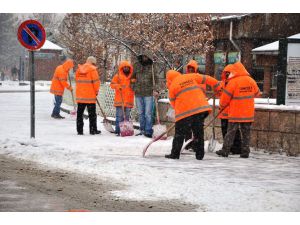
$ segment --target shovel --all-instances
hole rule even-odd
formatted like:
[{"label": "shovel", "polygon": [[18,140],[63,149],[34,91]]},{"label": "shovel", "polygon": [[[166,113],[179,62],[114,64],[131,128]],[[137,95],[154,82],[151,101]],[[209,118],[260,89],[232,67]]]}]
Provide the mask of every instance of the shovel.
[{"label": "shovel", "polygon": [[120,133],[122,137],[129,136],[133,136],[134,134],[134,130],[133,123],[131,121],[127,121],[126,119],[124,105],[124,103],[122,91],[121,89],[120,91],[122,102],[122,107],[124,119],[121,123],[120,121],[119,127],[120,125]]},{"label": "shovel", "polygon": [[[209,141],[208,147],[208,151],[210,152],[214,152],[214,151],[216,147],[217,141],[215,139],[215,118],[212,123],[212,136]],[[213,115],[215,115],[215,96],[213,96]]]},{"label": "shovel", "polygon": [[[166,125],[164,125],[160,124],[160,118],[158,108],[158,104],[156,96],[155,98],[155,104],[157,120],[157,124],[153,126],[153,139],[155,139],[163,133],[165,133],[165,135],[161,136],[160,140],[166,140],[167,138],[167,130]],[[153,86],[154,88],[155,84],[154,73],[153,64],[152,65],[152,72]]]},{"label": "shovel", "polygon": [[100,104],[98,99],[96,98],[97,103],[99,107],[103,117],[104,117],[103,121],[104,127],[107,131],[111,133],[115,133],[114,127],[113,129],[111,122],[107,119],[107,118]]},{"label": "shovel", "polygon": [[158,108],[157,98],[155,98],[155,102],[156,112],[157,120],[158,124],[154,125],[153,128],[153,139],[155,139],[163,133],[165,133],[165,135],[164,135],[159,139],[162,140],[166,140],[167,138],[167,133],[164,132],[168,129],[167,128],[166,125],[164,125],[160,124],[160,122]]},{"label": "shovel", "polygon": [[145,157],[147,151],[150,146],[150,145],[159,140],[161,140],[161,139],[164,135],[168,135],[166,134],[171,131],[175,126],[175,124],[174,124],[170,126],[166,131],[162,133],[157,137],[151,140],[144,148],[142,154],[143,157]]},{"label": "shovel", "polygon": [[[74,107],[73,110],[70,111],[70,114],[72,118],[76,118],[77,117],[77,113],[76,104],[75,102],[73,90],[71,90],[71,94],[72,98],[73,106]],[[72,87],[71,79],[68,73],[69,83],[70,81],[70,86]]]}]

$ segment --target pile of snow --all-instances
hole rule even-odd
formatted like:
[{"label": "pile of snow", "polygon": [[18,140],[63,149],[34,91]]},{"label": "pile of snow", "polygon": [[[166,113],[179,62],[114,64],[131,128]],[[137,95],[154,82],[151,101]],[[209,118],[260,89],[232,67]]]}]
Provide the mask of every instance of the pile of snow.
[{"label": "pile of snow", "polygon": [[117,137],[105,131],[100,123],[101,119],[97,120],[99,127],[102,131],[101,135],[88,135],[88,121],[85,119],[84,136],[76,136],[76,122],[67,115],[65,120],[56,120],[51,118],[53,95],[39,91],[36,95],[36,139],[32,141],[28,138],[30,134],[29,117],[29,93],[1,93],[0,105],[10,107],[0,107],[1,124],[0,129],[0,153],[13,157],[37,162],[44,166],[68,170],[97,177],[121,184],[119,190],[115,190],[111,193],[124,199],[145,200],[155,200],[174,199],[192,203],[199,206],[198,211],[300,211],[300,158],[289,157],[277,154],[271,155],[261,152],[252,152],[250,159],[242,159],[237,156],[226,158],[217,157],[215,153],[206,153],[204,161],[197,161],[192,152],[184,152],[179,160],[164,159],[164,154],[171,152],[172,138],[154,143],[148,151],[146,159],[141,157],[143,147],[151,140],[142,136],[122,137]]}]

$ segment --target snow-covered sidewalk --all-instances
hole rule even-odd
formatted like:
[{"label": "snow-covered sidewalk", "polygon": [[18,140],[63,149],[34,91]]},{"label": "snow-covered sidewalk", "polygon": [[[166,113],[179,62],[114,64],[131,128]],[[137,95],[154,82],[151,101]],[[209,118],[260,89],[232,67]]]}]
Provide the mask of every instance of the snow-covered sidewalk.
[{"label": "snow-covered sidewalk", "polygon": [[249,159],[241,159],[237,156],[232,156],[228,158],[219,158],[213,153],[207,153],[203,161],[197,161],[192,153],[184,153],[180,160],[170,160],[164,158],[164,154],[169,153],[171,147],[172,139],[156,142],[150,148],[145,159],[141,157],[143,147],[150,141],[144,137],[116,137],[103,129],[100,118],[98,118],[98,125],[102,131],[102,135],[94,136],[88,135],[88,120],[85,120],[85,136],[76,136],[76,122],[67,115],[65,120],[55,120],[50,117],[53,105],[53,95],[41,92],[36,94],[36,140],[29,140],[30,132],[30,98],[29,93],[0,93],[0,153],[14,157],[37,162],[45,166],[64,169],[96,176],[125,184],[112,193],[116,196],[138,200],[177,199],[199,205],[199,211],[300,211],[300,158],[289,157],[281,155],[271,155],[261,152],[252,152]]},{"label": "snow-covered sidewalk", "polygon": [[[0,93],[20,92],[29,92],[30,90],[30,82],[28,81],[20,82],[22,85],[19,84],[19,81],[0,81],[1,85],[0,86]],[[38,92],[49,92],[51,84],[51,81],[36,81],[35,84],[35,90]]]}]

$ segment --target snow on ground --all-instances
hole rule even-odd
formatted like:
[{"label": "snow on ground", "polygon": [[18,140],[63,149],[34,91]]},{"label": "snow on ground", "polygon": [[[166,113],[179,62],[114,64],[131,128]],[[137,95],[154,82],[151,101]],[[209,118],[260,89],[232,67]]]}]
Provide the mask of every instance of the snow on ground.
[{"label": "snow on ground", "polygon": [[53,96],[45,92],[38,92],[36,96],[36,140],[30,140],[30,109],[29,105],[30,99],[29,93],[0,93],[0,116],[1,120],[0,133],[0,153],[14,157],[37,162],[44,166],[59,168],[96,176],[115,182],[122,183],[120,189],[112,192],[116,196],[138,200],[150,200],[177,199],[198,205],[200,211],[300,211],[300,158],[289,157],[282,155],[271,155],[261,152],[252,152],[250,159],[242,159],[237,156],[226,158],[217,157],[214,153],[206,153],[204,161],[197,161],[192,153],[186,151],[179,160],[164,159],[164,154],[169,153],[171,147],[172,139],[157,142],[150,147],[146,158],[141,157],[143,147],[148,143],[149,139],[140,136],[136,137],[117,137],[105,131],[99,119],[98,124],[103,133],[97,136],[88,135],[88,121],[85,120],[85,136],[76,136],[76,125],[74,120],[67,115],[65,120],[55,120],[50,117],[53,105]]},{"label": "snow on ground", "polygon": [[[2,85],[0,85],[0,93],[3,92],[23,92],[30,91],[30,82],[28,81],[20,82],[26,85],[19,86],[19,81],[0,81],[1,84],[2,82]],[[38,91],[49,91],[50,89],[51,81],[36,81],[35,84],[35,90]]]}]

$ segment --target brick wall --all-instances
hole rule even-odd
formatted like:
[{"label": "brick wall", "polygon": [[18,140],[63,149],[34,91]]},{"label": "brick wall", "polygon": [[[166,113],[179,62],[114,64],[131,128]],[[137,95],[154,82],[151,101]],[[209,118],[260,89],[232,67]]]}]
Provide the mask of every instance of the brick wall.
[{"label": "brick wall", "polygon": [[[35,79],[38,80],[51,80],[56,67],[61,63],[59,56],[60,55],[62,51],[60,50],[41,50],[36,52],[35,53]],[[25,70],[25,79],[27,80],[29,79],[28,74],[28,62],[25,64],[27,64]]]}]

